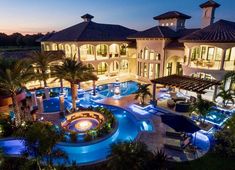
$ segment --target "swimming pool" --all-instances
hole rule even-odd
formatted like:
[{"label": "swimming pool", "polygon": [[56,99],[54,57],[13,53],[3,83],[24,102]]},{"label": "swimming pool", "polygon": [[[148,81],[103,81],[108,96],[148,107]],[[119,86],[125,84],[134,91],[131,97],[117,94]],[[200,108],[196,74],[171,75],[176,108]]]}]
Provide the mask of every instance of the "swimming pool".
[{"label": "swimming pool", "polygon": [[[95,162],[101,161],[106,159],[110,152],[110,145],[119,141],[124,141],[135,140],[138,135],[141,131],[151,131],[152,129],[150,121],[142,121],[138,120],[130,113],[120,108],[115,107],[111,106],[105,106],[99,105],[110,109],[113,113],[118,123],[118,127],[115,133],[109,137],[99,142],[86,145],[76,144],[64,143],[60,143],[55,146],[67,153],[70,162],[75,161],[79,164],[89,164]],[[19,155],[24,148],[22,143],[18,140],[14,139],[15,140],[0,140],[0,146],[3,147],[5,154],[12,154]]]},{"label": "swimming pool", "polygon": [[[53,97],[55,98],[51,98],[48,100],[43,100],[44,113],[51,113],[60,111],[60,105],[59,98],[57,97]],[[64,100],[64,107],[68,109],[71,109],[72,108],[72,104],[66,100]]]},{"label": "swimming pool", "polygon": [[[58,96],[60,95],[61,89],[60,87],[54,87],[49,89],[51,93],[52,91],[55,95],[55,97],[52,97],[48,100],[43,100],[44,109],[44,113],[51,113],[60,111],[59,99]],[[99,99],[103,99],[109,97],[113,97],[114,95],[114,86],[117,82],[115,83],[111,83],[97,86],[96,90],[97,96],[95,96]],[[118,83],[120,85],[120,96],[126,96],[135,93],[138,89],[138,83],[134,81],[128,81],[126,82]],[[78,97],[77,106],[82,106],[86,107],[89,106],[89,100],[91,99],[93,90],[88,90],[78,89]],[[71,96],[71,88],[65,87],[64,86],[63,91],[63,92],[65,96],[65,103],[64,101],[65,108],[71,109],[72,105],[71,106],[72,101]],[[44,94],[44,89],[35,90],[37,95]],[[28,91],[27,95],[29,96],[31,95]]]},{"label": "swimming pool", "polygon": [[125,96],[135,93],[138,89],[138,83],[134,81],[128,81],[124,82],[118,83],[120,82],[111,83],[97,86],[97,94],[103,97],[113,97],[114,95],[114,90],[115,86],[119,84],[120,88],[120,96]]},{"label": "swimming pool", "polygon": [[222,126],[229,117],[229,116],[221,112],[223,111],[216,109],[212,109],[205,117],[205,121],[213,124],[218,126]]}]

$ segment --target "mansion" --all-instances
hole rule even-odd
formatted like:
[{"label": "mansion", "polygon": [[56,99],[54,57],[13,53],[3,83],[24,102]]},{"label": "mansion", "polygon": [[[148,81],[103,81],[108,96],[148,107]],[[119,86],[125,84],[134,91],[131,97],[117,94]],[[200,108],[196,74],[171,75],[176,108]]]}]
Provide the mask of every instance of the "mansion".
[{"label": "mansion", "polygon": [[214,23],[215,10],[221,5],[213,1],[208,1],[200,5],[202,11],[201,28],[185,28],[185,22],[192,17],[177,11],[170,11],[152,18],[158,22],[158,25],[143,31],[138,31],[118,25],[104,24],[93,22],[93,15],[87,14],[82,16],[83,22],[60,31],[44,36],[41,40],[41,48],[45,51],[63,51],[66,57],[75,57],[79,60],[95,69],[99,78],[99,81],[119,78],[136,79],[145,82],[150,82],[150,80],[164,76],[175,74],[182,75],[188,75],[202,78],[222,80],[225,73],[235,69],[235,22],[220,20]]}]

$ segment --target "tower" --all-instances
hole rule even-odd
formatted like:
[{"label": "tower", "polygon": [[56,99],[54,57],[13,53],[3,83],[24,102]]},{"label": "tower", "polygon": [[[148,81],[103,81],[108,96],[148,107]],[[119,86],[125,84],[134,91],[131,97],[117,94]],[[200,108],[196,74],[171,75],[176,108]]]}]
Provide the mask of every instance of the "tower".
[{"label": "tower", "polygon": [[165,26],[171,28],[172,30],[177,31],[181,29],[184,29],[185,27],[185,23],[186,19],[190,19],[191,17],[187,15],[177,11],[170,11],[165,13],[154,17],[154,20],[158,20],[159,22],[159,26]]},{"label": "tower", "polygon": [[206,2],[200,5],[200,6],[202,9],[202,19],[201,28],[204,28],[210,25],[214,22],[215,10],[216,8],[220,7],[220,4],[219,4],[212,0],[210,0]]}]

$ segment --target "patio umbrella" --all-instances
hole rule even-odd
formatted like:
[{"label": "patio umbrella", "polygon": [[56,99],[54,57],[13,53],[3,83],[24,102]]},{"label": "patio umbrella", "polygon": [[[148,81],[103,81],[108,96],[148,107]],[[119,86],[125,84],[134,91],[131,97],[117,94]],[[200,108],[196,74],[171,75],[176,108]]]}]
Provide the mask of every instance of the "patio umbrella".
[{"label": "patio umbrella", "polygon": [[161,115],[162,122],[164,123],[173,129],[178,132],[193,133],[194,133],[200,130],[200,128],[190,119],[186,117],[181,115],[177,115],[171,114],[172,115],[164,114],[166,115]]}]

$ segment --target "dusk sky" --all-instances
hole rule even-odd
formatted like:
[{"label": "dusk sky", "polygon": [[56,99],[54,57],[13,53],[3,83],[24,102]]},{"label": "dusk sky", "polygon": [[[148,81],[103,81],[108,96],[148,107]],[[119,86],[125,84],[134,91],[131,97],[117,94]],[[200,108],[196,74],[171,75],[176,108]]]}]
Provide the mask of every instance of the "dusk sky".
[{"label": "dusk sky", "polygon": [[[118,24],[138,30],[143,30],[152,27],[156,25],[156,21],[153,20],[153,16],[155,16],[171,10],[176,10],[192,16],[192,19],[187,21],[187,27],[200,27],[201,11],[199,5],[207,0],[0,0],[0,31],[9,34],[13,32],[20,32],[24,34],[28,33],[30,34],[40,32],[45,33],[53,30],[57,31],[83,21],[80,16],[86,13],[89,13],[96,17],[92,21],[102,23]],[[233,21],[235,21],[235,0],[215,0],[222,5],[217,9],[215,20],[222,19]]]}]

